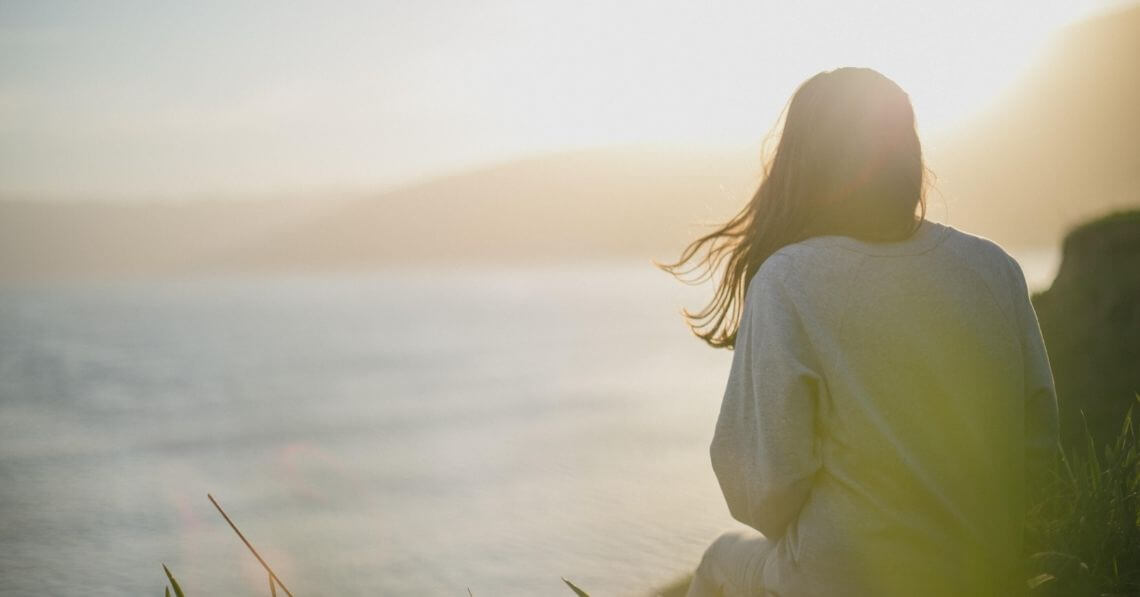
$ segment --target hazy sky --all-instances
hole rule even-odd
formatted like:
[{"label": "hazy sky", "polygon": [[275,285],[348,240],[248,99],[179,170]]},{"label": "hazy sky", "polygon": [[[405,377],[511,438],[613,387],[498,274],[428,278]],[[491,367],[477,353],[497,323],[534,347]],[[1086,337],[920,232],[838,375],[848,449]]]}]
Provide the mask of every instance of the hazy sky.
[{"label": "hazy sky", "polygon": [[846,65],[877,67],[912,93],[923,133],[950,127],[989,102],[1061,25],[1117,4],[1106,0],[823,2],[748,2],[425,0],[366,2],[20,2],[0,3],[0,197],[118,197],[243,196],[375,188],[444,171],[551,150],[640,141],[746,144],[762,137],[797,84],[819,70]]}]

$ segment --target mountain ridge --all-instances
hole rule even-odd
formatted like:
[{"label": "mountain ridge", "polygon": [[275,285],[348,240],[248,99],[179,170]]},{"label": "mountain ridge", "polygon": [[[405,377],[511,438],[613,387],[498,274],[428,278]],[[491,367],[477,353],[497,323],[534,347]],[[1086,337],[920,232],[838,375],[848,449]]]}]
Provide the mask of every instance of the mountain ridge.
[{"label": "mountain ridge", "polygon": [[[640,144],[551,152],[411,182],[379,192],[271,200],[158,202],[118,202],[0,201],[0,279],[92,275],[143,275],[187,272],[354,269],[386,264],[469,261],[536,261],[626,256],[669,261],[708,224],[733,215],[754,193],[761,171],[759,147],[711,148]],[[939,176],[929,198],[929,217],[1007,245],[1026,247],[1057,246],[1066,229],[1095,215],[1140,204],[1140,28],[1140,5],[1072,25],[1059,33],[1051,46],[994,105],[949,135],[926,141],[929,167]]]}]

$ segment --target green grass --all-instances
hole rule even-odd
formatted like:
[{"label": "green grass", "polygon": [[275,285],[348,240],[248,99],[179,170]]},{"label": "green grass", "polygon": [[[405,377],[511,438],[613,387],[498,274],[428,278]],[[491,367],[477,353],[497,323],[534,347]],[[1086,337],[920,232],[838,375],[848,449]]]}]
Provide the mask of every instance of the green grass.
[{"label": "green grass", "polygon": [[1084,446],[1060,451],[1060,462],[1055,476],[1040,501],[1029,510],[1026,527],[1028,582],[1029,595],[1045,597],[1060,596],[1070,597],[1132,595],[1140,595],[1140,459],[1133,420],[1133,409],[1129,408],[1116,440],[1098,446],[1086,429]]},{"label": "green grass", "polygon": [[174,594],[177,597],[184,597],[184,594],[179,584],[171,572],[164,563],[162,567],[170,583],[171,584],[165,588],[165,597],[170,597],[171,588],[173,588]]}]

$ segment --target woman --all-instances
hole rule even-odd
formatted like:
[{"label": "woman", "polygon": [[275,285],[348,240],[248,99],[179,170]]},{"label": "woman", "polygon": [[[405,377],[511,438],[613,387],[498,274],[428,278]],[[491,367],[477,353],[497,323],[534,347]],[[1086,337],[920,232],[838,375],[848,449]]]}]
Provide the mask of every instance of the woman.
[{"label": "woman", "polygon": [[997,243],[925,219],[924,166],[909,98],[893,81],[868,68],[842,68],[815,75],[798,88],[787,107],[781,137],[761,185],[747,207],[720,228],[692,243],[667,271],[683,278],[696,271],[719,280],[711,303],[698,313],[685,312],[695,333],[711,346],[736,349],[710,451],[712,464],[732,516],[752,529],[723,534],[707,550],[690,585],[689,596],[722,595],[1011,595],[1024,586],[1019,567],[1024,508],[1052,460],[1057,431],[1057,410],[1051,370],[1022,270]]}]

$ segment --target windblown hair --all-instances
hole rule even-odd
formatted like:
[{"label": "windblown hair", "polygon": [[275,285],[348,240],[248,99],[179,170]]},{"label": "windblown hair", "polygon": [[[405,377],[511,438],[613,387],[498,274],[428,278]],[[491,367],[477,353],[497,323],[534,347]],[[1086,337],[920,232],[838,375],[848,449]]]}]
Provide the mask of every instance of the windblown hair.
[{"label": "windblown hair", "polygon": [[783,126],[773,158],[763,164],[763,179],[749,203],[727,222],[689,244],[676,263],[658,266],[688,284],[698,284],[720,275],[713,298],[708,305],[695,313],[685,309],[684,314],[693,333],[713,347],[734,348],[747,287],[763,262],[781,247],[817,235],[843,235],[870,242],[904,241],[916,231],[926,216],[926,172],[909,97],[896,83],[872,69],[847,67],[818,73],[799,86],[785,109]]}]

